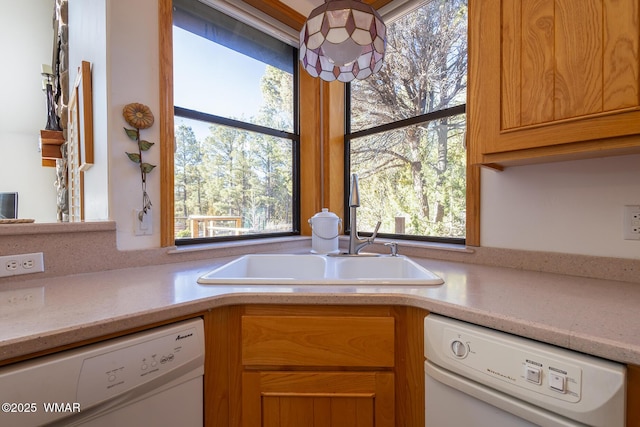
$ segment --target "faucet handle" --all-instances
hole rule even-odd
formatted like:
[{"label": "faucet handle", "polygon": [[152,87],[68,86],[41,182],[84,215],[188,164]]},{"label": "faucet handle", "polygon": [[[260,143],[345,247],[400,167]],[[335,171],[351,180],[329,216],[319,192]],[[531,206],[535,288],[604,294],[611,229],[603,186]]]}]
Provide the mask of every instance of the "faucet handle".
[{"label": "faucet handle", "polygon": [[396,242],[388,242],[383,245],[390,247],[390,255],[396,257],[394,256],[398,256],[398,243]]},{"label": "faucet handle", "polygon": [[371,242],[373,242],[377,235],[379,229],[381,225],[381,221],[378,221],[373,233],[369,240]]}]

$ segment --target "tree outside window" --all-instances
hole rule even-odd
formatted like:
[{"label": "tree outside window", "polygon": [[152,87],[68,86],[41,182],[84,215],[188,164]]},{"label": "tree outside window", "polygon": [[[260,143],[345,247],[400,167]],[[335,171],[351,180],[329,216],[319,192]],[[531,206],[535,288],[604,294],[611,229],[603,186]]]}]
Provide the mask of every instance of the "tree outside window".
[{"label": "tree outside window", "polygon": [[371,231],[378,220],[382,221],[381,233],[411,238],[461,241],[465,234],[465,179],[466,157],[464,144],[467,73],[467,0],[432,0],[389,25],[385,63],[380,72],[362,81],[350,83],[350,131],[346,136],[351,173],[358,173],[360,180],[361,206],[358,215],[361,231]]}]

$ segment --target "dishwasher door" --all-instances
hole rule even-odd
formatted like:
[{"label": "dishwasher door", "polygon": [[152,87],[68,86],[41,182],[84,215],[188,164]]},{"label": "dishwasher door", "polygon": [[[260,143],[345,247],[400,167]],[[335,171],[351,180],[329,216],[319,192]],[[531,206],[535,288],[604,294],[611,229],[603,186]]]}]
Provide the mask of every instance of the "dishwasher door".
[{"label": "dishwasher door", "polygon": [[[58,424],[67,427],[80,426],[84,427],[143,426],[164,426],[203,427],[203,402],[202,397],[203,383],[202,375],[179,384],[150,393],[139,398],[135,402],[125,405],[119,405],[112,410],[103,412],[87,419],[78,419],[75,423],[65,419],[61,420]],[[54,423],[49,426],[58,425]]]},{"label": "dishwasher door", "polygon": [[425,361],[425,407],[426,427],[490,426],[495,427],[577,427],[585,425],[551,413],[543,409],[519,400],[446,371]]},{"label": "dishwasher door", "polygon": [[0,426],[25,427],[43,426],[107,426],[130,427],[160,425],[174,425],[184,427],[201,427],[203,423],[204,331],[202,318],[173,324],[22,362],[0,368],[0,401],[2,408],[0,415]]}]

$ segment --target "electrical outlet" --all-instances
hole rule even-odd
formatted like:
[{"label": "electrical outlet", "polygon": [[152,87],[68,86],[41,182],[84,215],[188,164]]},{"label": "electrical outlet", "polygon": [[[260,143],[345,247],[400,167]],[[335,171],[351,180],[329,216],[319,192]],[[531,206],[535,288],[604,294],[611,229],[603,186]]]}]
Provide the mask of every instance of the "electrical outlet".
[{"label": "electrical outlet", "polygon": [[624,239],[627,240],[640,240],[640,205],[628,205],[624,207],[623,231]]},{"label": "electrical outlet", "polygon": [[44,272],[44,267],[43,252],[38,253],[22,254],[0,256],[0,277],[4,277],[11,276],[28,274],[40,272]]},{"label": "electrical outlet", "polygon": [[0,307],[5,311],[16,311],[26,309],[34,309],[44,307],[44,287],[34,287],[34,288],[0,291]]},{"label": "electrical outlet", "polygon": [[141,235],[149,235],[153,234],[152,219],[151,213],[149,212],[145,214],[142,210],[135,209],[133,212],[134,230],[134,235],[138,236]]}]

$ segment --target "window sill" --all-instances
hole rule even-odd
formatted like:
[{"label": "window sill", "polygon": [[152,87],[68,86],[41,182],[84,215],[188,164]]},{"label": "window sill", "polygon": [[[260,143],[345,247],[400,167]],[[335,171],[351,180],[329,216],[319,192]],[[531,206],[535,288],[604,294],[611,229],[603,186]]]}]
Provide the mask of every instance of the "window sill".
[{"label": "window sill", "polygon": [[[390,251],[383,244],[393,242],[398,243],[399,253],[405,255],[423,257],[428,257],[428,253],[419,253],[422,252],[441,251],[472,254],[476,252],[474,248],[463,245],[447,243],[430,242],[424,241],[408,240],[381,238],[377,238],[374,244],[368,246],[365,251],[372,252],[387,253]],[[343,245],[348,245],[349,237],[341,235],[340,240]]]},{"label": "window sill", "polygon": [[[167,255],[186,256],[191,255],[201,259],[240,256],[247,254],[275,252],[284,253],[309,253],[311,246],[312,236],[288,236],[284,237],[264,238],[252,240],[230,241],[183,246],[175,246],[168,248]],[[398,243],[398,254],[414,257],[465,261],[460,256],[464,258],[475,253],[475,249],[462,245],[420,241],[378,238],[373,244],[366,247],[365,252],[372,252],[384,254],[389,254],[389,248],[383,245],[392,241]],[[348,236],[340,236],[340,248],[345,251],[348,247]]]},{"label": "window sill", "polygon": [[252,240],[246,240],[228,241],[169,247],[167,253],[170,254],[181,254],[208,251],[225,251],[225,254],[216,254],[216,256],[227,256],[234,255],[240,249],[245,249],[245,253],[251,253],[286,250],[286,249],[297,250],[310,247],[311,241],[311,236],[288,236],[284,237],[264,238]]}]

